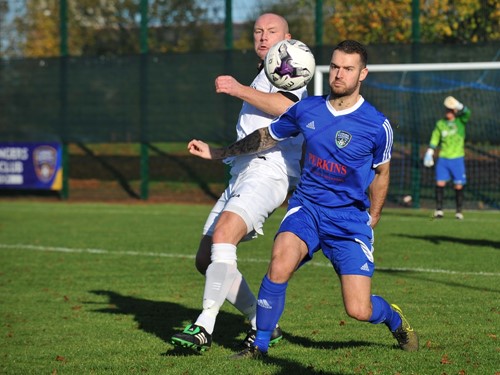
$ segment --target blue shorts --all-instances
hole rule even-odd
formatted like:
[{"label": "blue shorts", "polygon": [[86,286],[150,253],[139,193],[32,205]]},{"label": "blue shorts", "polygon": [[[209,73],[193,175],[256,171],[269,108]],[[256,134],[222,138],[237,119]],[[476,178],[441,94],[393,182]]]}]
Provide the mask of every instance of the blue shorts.
[{"label": "blue shorts", "polygon": [[436,165],[436,181],[443,181],[447,182],[452,180],[455,185],[466,185],[466,178],[464,157],[460,157],[458,158],[450,159],[442,158],[438,158]]},{"label": "blue shorts", "polygon": [[330,209],[312,204],[306,201],[301,201],[296,197],[291,197],[287,212],[277,233],[286,232],[292,232],[304,241],[308,248],[308,256],[302,261],[301,265],[312,259],[314,253],[321,249],[324,255],[328,258],[338,275],[361,275],[371,277],[374,271],[373,246],[373,230],[369,224],[371,219],[367,211],[362,211],[356,208]]}]

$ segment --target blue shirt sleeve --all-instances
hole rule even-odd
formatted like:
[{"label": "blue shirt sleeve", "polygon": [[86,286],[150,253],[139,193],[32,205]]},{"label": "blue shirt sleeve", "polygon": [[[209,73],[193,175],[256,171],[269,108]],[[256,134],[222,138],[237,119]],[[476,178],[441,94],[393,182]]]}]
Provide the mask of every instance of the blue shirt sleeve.
[{"label": "blue shirt sleeve", "polygon": [[269,129],[272,138],[278,141],[291,137],[296,136],[301,132],[299,123],[297,120],[296,113],[297,105],[300,103],[296,103],[281,115],[271,122]]},{"label": "blue shirt sleeve", "polygon": [[387,162],[391,159],[393,140],[393,131],[388,119],[385,119],[383,125],[377,135],[376,140],[376,146],[374,151],[373,168],[375,168],[379,165]]}]

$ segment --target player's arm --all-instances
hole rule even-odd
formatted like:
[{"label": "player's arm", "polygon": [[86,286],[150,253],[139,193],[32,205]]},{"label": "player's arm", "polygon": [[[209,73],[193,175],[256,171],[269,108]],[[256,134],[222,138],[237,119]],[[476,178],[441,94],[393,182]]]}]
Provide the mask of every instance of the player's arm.
[{"label": "player's arm", "polygon": [[299,100],[295,95],[287,92],[269,93],[260,91],[240,83],[233,76],[220,76],[216,78],[215,84],[217,93],[224,93],[238,98],[245,101],[262,111],[273,116],[279,116],[295,102]]},{"label": "player's arm", "polygon": [[441,135],[439,127],[439,121],[438,121],[431,135],[429,146],[424,156],[423,162],[424,166],[429,168],[434,166],[434,156],[435,150],[439,144]]},{"label": "player's arm", "polygon": [[467,123],[468,122],[470,118],[472,113],[470,109],[466,106],[464,106],[464,107],[460,113],[459,112],[458,117],[465,123]]},{"label": "player's arm", "polygon": [[455,116],[460,117],[463,122],[466,123],[469,119],[471,115],[471,112],[469,108],[468,108],[461,102],[452,96],[449,96],[445,98],[444,102],[444,106],[447,108],[451,109],[455,112]]},{"label": "player's arm", "polygon": [[279,142],[271,137],[268,127],[258,129],[244,138],[224,148],[212,148],[204,142],[199,140],[193,140],[189,142],[188,149],[190,153],[205,159],[225,159],[223,158],[247,154],[251,154],[263,151],[273,147]]},{"label": "player's arm", "polygon": [[375,170],[375,176],[372,182],[369,187],[370,208],[369,212],[372,219],[371,225],[373,229],[380,220],[382,209],[383,208],[388,191],[390,179],[390,162],[386,162],[386,163],[378,165]]}]

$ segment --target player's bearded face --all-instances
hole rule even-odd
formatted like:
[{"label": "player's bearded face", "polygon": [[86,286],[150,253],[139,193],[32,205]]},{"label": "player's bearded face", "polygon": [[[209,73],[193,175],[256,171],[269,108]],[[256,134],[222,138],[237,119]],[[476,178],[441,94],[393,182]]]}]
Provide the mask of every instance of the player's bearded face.
[{"label": "player's bearded face", "polygon": [[361,66],[359,55],[355,54],[347,54],[338,50],[334,52],[330,65],[329,81],[332,94],[338,97],[351,95],[358,91],[362,80],[366,77],[367,72],[368,71]]},{"label": "player's bearded face", "polygon": [[358,90],[360,83],[361,82],[357,81],[353,84],[347,85],[349,84],[345,84],[339,85],[339,82],[337,81],[330,84],[332,94],[337,97],[349,96],[353,94]]}]

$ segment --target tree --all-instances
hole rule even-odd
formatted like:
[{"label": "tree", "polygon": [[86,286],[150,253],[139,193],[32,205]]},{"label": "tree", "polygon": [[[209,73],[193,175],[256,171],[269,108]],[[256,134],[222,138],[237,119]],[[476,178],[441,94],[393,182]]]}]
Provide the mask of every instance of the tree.
[{"label": "tree", "polygon": [[435,0],[426,2],[422,5],[421,25],[422,41],[429,42],[464,43],[471,43],[491,41],[500,39],[500,3],[495,0]]},{"label": "tree", "polygon": [[[113,55],[136,54],[140,52],[140,0],[67,0],[68,51],[71,56],[88,55]],[[151,52],[163,53],[168,52],[211,51],[224,49],[224,20],[225,0],[148,0],[148,41]],[[323,33],[323,45],[335,44],[344,39],[356,39],[366,44],[391,43],[411,43],[411,14],[412,0],[380,0],[375,2],[366,0],[322,0],[323,18],[320,23]],[[420,0],[420,42],[425,43],[474,43],[500,40],[500,2],[496,0]],[[0,0],[0,31],[2,35],[1,53],[6,56],[18,55],[30,57],[59,56],[60,28],[59,0]],[[318,0],[257,0],[254,17],[265,11],[275,12],[287,17],[293,35],[313,48],[316,44],[315,33],[316,24],[315,11]],[[238,49],[248,49],[252,47],[251,27],[253,19],[244,24],[236,26],[234,47]],[[18,9],[13,9],[15,3]]]},{"label": "tree", "polygon": [[[420,26],[422,43],[471,43],[500,40],[500,2],[493,0],[420,0]],[[327,34],[327,39],[356,39],[366,44],[377,43],[411,43],[411,0],[381,0],[374,2],[363,0],[342,1],[332,0],[325,0],[324,3],[333,7],[334,12],[328,23],[333,26],[333,33]]]},{"label": "tree", "polygon": [[[67,0],[68,16],[68,44],[69,54],[73,56],[86,55],[135,54],[140,52],[139,34],[141,17],[139,0]],[[209,4],[215,0],[202,2],[194,0],[149,0],[148,19],[150,44],[156,52],[200,50],[214,48],[217,42],[213,36],[213,18],[207,19],[210,9]],[[60,27],[59,6],[60,0],[25,0],[25,12],[15,17],[13,21],[18,37],[16,42],[23,56],[59,56]]]}]

